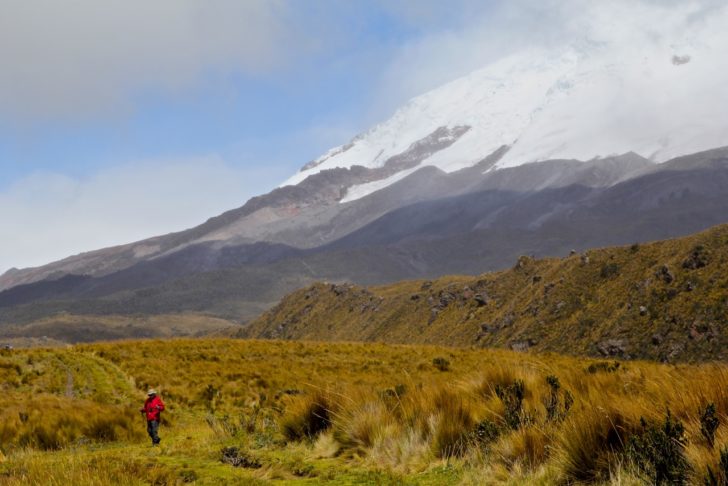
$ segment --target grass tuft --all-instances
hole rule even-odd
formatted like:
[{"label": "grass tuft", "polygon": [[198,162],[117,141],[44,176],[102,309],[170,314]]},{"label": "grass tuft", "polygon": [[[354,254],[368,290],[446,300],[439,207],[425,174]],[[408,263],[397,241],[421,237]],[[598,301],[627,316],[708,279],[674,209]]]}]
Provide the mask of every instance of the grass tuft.
[{"label": "grass tuft", "polygon": [[333,402],[329,394],[319,390],[315,390],[312,394],[301,397],[297,402],[295,402],[288,412],[281,420],[280,426],[283,434],[288,441],[295,441],[306,439],[313,440],[320,433],[328,429],[332,425],[333,409]]}]

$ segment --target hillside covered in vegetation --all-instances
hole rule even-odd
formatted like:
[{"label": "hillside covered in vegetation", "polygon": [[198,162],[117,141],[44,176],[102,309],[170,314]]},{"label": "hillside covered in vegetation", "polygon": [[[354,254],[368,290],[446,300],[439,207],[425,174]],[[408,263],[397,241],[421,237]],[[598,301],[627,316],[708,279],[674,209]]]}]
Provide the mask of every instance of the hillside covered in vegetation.
[{"label": "hillside covered in vegetation", "polygon": [[[719,364],[681,365],[585,359],[499,350],[472,350],[426,346],[195,339],[191,340],[154,340],[79,345],[59,349],[0,350],[0,485],[197,484],[379,484],[383,485],[502,484],[725,484],[728,472],[728,367]],[[161,447],[150,447],[138,409],[149,386],[157,387],[168,408],[163,414]]]},{"label": "hillside covered in vegetation", "polygon": [[342,283],[314,285],[289,295],[278,305],[235,335],[255,338],[371,341],[510,348],[516,350],[534,350],[593,356],[649,359],[663,361],[700,361],[725,359],[728,340],[728,225],[722,225],[690,237],[622,247],[597,249],[563,258],[537,259],[520,257],[511,269],[474,277],[448,277],[430,281],[407,281],[391,285],[365,288]]}]

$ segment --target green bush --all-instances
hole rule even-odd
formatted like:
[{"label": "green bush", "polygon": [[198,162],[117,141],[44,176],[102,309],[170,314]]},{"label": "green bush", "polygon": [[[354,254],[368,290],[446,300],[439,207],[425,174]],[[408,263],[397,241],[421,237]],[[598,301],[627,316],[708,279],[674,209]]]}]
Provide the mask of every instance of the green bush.
[{"label": "green bush", "polygon": [[473,434],[473,441],[482,447],[494,442],[500,436],[500,431],[496,423],[487,419],[476,424]]},{"label": "green bush", "polygon": [[715,433],[720,423],[719,419],[716,414],[715,403],[711,403],[706,406],[704,410],[700,411],[701,434],[705,437],[710,447],[713,448],[714,446]]},{"label": "green bush", "polygon": [[709,465],[707,468],[707,473],[704,480],[705,486],[724,486],[728,485],[728,448],[723,448],[720,453],[720,457],[716,472]]},{"label": "green bush", "polygon": [[602,278],[607,279],[619,275],[620,267],[615,263],[610,263],[602,266],[600,271],[600,275]]},{"label": "green bush", "polygon": [[523,380],[516,380],[511,384],[506,386],[502,385],[496,385],[495,390],[496,395],[503,403],[505,407],[504,419],[507,426],[514,430],[518,430],[524,421],[525,415],[522,404],[525,390],[525,384]]},{"label": "green bush", "polygon": [[598,372],[605,372],[609,373],[616,372],[620,368],[620,364],[617,360],[611,363],[607,362],[599,362],[590,364],[587,368],[586,371],[591,374],[594,374]]},{"label": "green bush", "polygon": [[561,420],[565,418],[569,410],[573,404],[573,395],[567,390],[562,390],[560,383],[557,377],[553,375],[546,376],[546,381],[550,389],[549,395],[544,400],[544,405],[546,409],[548,421],[552,421]]},{"label": "green bush", "polygon": [[432,362],[433,366],[440,371],[446,372],[445,371],[450,371],[450,362],[446,359],[442,357],[437,357],[432,360]]},{"label": "green bush", "polygon": [[684,454],[684,449],[686,440],[684,436],[684,426],[679,420],[673,419],[668,409],[663,425],[649,424],[641,418],[642,431],[630,437],[627,446],[627,455],[638,469],[650,478],[651,483],[658,485],[667,484],[686,484],[690,466]]}]

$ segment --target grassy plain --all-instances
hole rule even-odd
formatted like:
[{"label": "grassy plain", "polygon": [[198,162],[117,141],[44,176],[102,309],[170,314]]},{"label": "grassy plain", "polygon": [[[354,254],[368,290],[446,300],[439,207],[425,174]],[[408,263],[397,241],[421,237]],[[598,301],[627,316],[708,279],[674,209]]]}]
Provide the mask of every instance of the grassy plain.
[{"label": "grassy plain", "polygon": [[[683,365],[604,361],[496,350],[367,344],[187,339],[131,341],[81,345],[62,348],[3,351],[0,360],[2,391],[0,402],[0,484],[286,484],[637,484],[666,481],[702,484],[712,471],[715,484],[726,484],[720,450],[728,443],[728,367],[721,364]],[[149,446],[144,421],[137,411],[149,386],[159,388],[168,408],[161,430],[162,447]],[[704,429],[717,421],[713,435]]]}]

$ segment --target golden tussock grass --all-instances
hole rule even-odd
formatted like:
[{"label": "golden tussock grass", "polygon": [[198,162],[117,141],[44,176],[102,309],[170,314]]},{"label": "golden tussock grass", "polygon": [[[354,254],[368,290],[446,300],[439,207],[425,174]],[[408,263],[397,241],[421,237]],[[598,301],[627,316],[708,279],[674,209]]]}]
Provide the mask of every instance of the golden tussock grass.
[{"label": "golden tussock grass", "polygon": [[[101,484],[112,473],[128,484],[148,483],[169,484],[192,479],[199,484],[230,484],[272,480],[394,484],[405,481],[415,484],[636,484],[660,468],[638,455],[642,442],[659,447],[667,413],[685,429],[677,453],[690,466],[680,473],[691,484],[702,483],[709,468],[720,475],[720,450],[728,445],[728,367],[722,364],[666,365],[643,362],[610,362],[505,351],[373,344],[215,340],[158,340],[86,345],[64,349],[16,351],[0,357],[0,373],[4,379],[0,429],[0,448],[7,460],[0,465],[0,482],[39,484],[40,470],[50,470],[57,484]],[[162,429],[162,449],[150,449],[138,409],[147,387],[158,388],[168,407]],[[718,423],[712,447],[702,430],[701,414],[712,403]],[[235,446],[230,456],[238,468],[222,461],[221,449]],[[436,358],[448,360],[448,367],[438,366]]]}]

